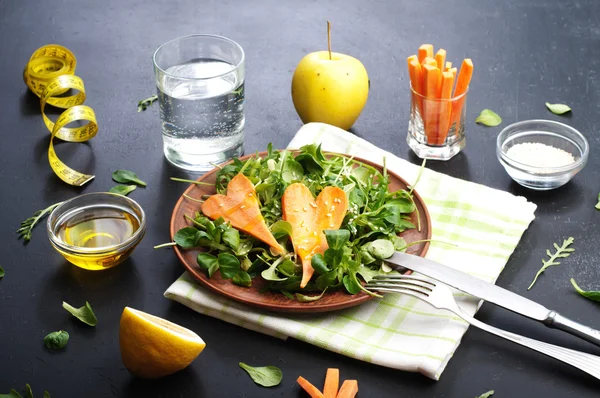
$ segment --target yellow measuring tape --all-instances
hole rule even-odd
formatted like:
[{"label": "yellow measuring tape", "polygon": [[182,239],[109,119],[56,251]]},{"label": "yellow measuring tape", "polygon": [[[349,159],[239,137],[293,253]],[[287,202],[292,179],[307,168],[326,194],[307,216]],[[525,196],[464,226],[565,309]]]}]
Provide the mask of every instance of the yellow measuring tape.
[{"label": "yellow measuring tape", "polygon": [[[94,111],[90,107],[82,105],[86,98],[84,84],[82,80],[75,75],[76,59],[72,52],[66,48],[59,45],[50,44],[42,47],[34,52],[24,70],[24,80],[30,90],[40,98],[41,112],[46,126],[51,133],[48,155],[50,165],[57,176],[70,185],[81,186],[93,179],[93,175],[84,174],[69,167],[58,158],[54,149],[53,141],[55,137],[67,142],[84,142],[94,137],[97,133],[98,127]],[[47,104],[66,109],[54,123],[45,115],[44,110]],[[75,121],[83,121],[88,123],[78,127],[65,127]],[[70,89],[77,90],[77,94],[70,96],[59,97]]]}]

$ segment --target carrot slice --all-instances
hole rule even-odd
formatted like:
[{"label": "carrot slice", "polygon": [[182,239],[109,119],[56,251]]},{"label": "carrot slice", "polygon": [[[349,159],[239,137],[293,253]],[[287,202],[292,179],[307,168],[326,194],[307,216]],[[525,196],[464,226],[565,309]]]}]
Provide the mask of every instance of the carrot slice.
[{"label": "carrot slice", "polygon": [[282,207],[283,219],[292,225],[292,241],[295,253],[299,256],[302,262],[303,272],[300,287],[305,287],[310,280],[314,272],[311,263],[311,257],[318,253],[323,254],[328,247],[323,231],[327,229],[339,229],[347,212],[348,204],[345,192],[341,188],[335,187],[327,187],[322,190],[315,201],[310,190],[303,183],[294,183],[287,187],[282,198]]},{"label": "carrot slice", "polygon": [[339,391],[336,398],[354,398],[358,392],[358,384],[357,380],[345,380],[342,385],[342,386]]},{"label": "carrot slice", "polygon": [[448,62],[450,61],[446,62],[445,63],[445,70],[448,70],[452,68],[452,62]]},{"label": "carrot slice", "polygon": [[425,83],[424,90],[424,95],[426,98],[423,105],[423,121],[428,143],[434,145],[437,141],[437,132],[439,107],[436,100],[438,93],[439,87],[441,83],[441,76],[440,71],[436,66],[424,65],[423,68],[423,74]]},{"label": "carrot slice", "polygon": [[297,383],[301,386],[303,390],[309,394],[311,398],[324,398],[324,395],[316,387],[301,376],[300,375],[297,379]]},{"label": "carrot slice", "polygon": [[443,144],[447,136],[451,111],[452,106],[450,100],[454,83],[454,77],[452,72],[446,71],[442,73],[442,80],[440,92],[440,99],[446,101],[440,102],[439,122],[438,129],[438,134],[436,143],[439,145]]},{"label": "carrot slice", "polygon": [[243,174],[237,174],[228,184],[227,195],[215,194],[208,198],[201,206],[202,213],[208,217],[214,220],[220,217],[229,222],[234,227],[245,232],[266,243],[278,253],[283,253],[284,249],[277,241],[272,234],[265,222],[260,211],[260,206],[253,183]]},{"label": "carrot slice", "polygon": [[425,58],[428,57],[433,57],[433,45],[429,44],[424,44],[419,47],[418,54],[418,59],[421,64]]},{"label": "carrot slice", "polygon": [[436,54],[435,56],[436,64],[437,62],[437,66],[443,73],[445,66],[446,52],[447,51],[443,49],[439,49]]},{"label": "carrot slice", "polygon": [[324,398],[336,398],[338,393],[339,385],[339,369],[335,368],[328,368],[327,371],[325,380],[324,384],[323,393]]},{"label": "carrot slice", "polygon": [[[471,59],[468,58],[463,60],[460,70],[456,79],[456,85],[453,97],[457,97],[463,95],[468,89],[473,73],[473,64]],[[463,106],[465,101],[464,97],[460,98],[460,99],[453,101],[451,113],[451,120],[449,126],[456,125],[456,130],[458,131]]]}]

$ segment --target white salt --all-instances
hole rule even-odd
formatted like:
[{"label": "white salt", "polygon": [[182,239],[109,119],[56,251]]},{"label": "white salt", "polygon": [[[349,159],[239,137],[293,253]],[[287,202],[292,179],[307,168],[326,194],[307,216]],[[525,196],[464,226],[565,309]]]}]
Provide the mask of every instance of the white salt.
[{"label": "white salt", "polygon": [[536,167],[559,167],[568,165],[574,163],[575,159],[572,154],[564,150],[548,145],[540,143],[520,143],[509,148],[506,154],[509,158],[523,164]]}]

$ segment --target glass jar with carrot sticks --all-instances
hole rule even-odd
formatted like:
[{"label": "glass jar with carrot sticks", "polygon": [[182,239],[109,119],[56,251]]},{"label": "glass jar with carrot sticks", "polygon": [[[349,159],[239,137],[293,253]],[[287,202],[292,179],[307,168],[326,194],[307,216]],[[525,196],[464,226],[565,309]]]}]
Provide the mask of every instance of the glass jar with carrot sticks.
[{"label": "glass jar with carrot sticks", "polygon": [[412,55],[407,58],[408,69],[410,78],[411,102],[409,126],[407,138],[407,142],[416,155],[422,158],[428,158],[442,160],[450,159],[464,148],[466,142],[465,137],[465,126],[466,100],[473,71],[473,64],[471,59],[464,59],[459,71],[451,63],[446,61],[446,51],[440,48],[434,56],[432,44],[424,44],[419,48],[418,55]]}]

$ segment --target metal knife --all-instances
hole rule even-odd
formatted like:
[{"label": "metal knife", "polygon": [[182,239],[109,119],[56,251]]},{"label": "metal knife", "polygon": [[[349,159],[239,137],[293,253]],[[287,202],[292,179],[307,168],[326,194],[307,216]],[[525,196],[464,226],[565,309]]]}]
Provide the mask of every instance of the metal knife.
[{"label": "metal knife", "polygon": [[600,331],[586,326],[572,320],[531,300],[498,286],[425,258],[396,251],[391,257],[385,260],[393,268],[397,270],[404,267],[434,279],[469,294],[500,306],[519,314],[541,322],[548,327],[562,330],[600,346]]}]

